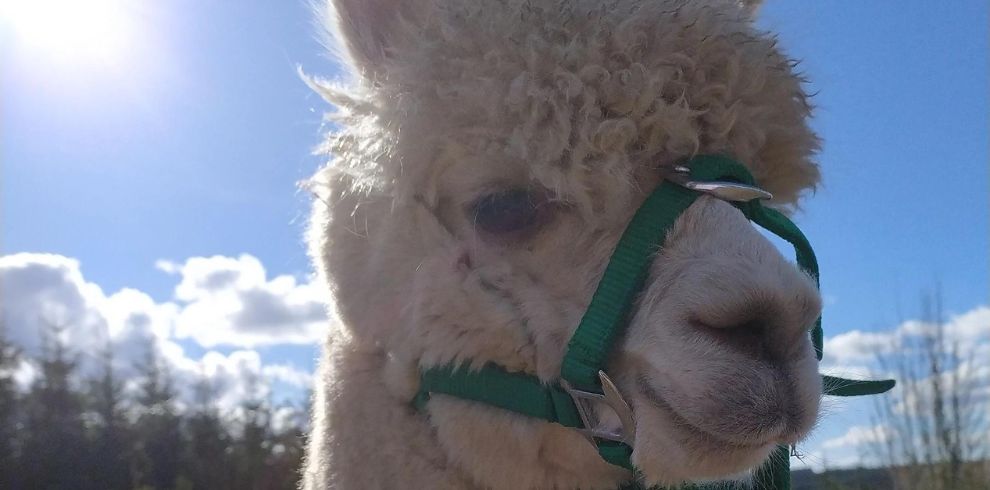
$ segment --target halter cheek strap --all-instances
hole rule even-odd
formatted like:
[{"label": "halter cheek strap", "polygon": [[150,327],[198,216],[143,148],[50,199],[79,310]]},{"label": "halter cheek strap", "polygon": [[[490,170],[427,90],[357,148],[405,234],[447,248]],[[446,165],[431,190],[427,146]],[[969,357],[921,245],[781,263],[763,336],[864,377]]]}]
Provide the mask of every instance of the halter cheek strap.
[{"label": "halter cheek strap", "polygon": [[[627,226],[614,251],[588,308],[569,342],[558,381],[546,384],[530,374],[509,372],[492,363],[474,371],[465,364],[436,366],[422,371],[420,388],[414,400],[415,407],[423,409],[431,394],[438,393],[478,402],[575,429],[587,436],[606,462],[634,471],[630,459],[633,444],[634,424],[631,411],[605,372],[605,364],[614,344],[625,331],[633,302],[641,291],[650,267],[675,221],[701,194],[709,194],[732,203],[751,221],[789,242],[795,248],[797,265],[818,283],[819,273],[816,257],[806,237],[786,216],[759,203],[770,195],[756,186],[752,177],[742,164],[721,156],[697,156],[673,171],[643,203]],[[785,490],[790,488],[789,467],[790,448],[780,445],[768,464],[759,469],[754,477],[757,487],[766,490]],[[822,375],[824,394],[839,396],[853,396],[882,393],[894,387],[894,380],[860,381]],[[601,429],[590,405],[596,401],[612,407],[624,427],[618,432]],[[822,359],[822,330],[820,316],[810,330],[817,359]],[[623,488],[643,488],[635,480]],[[681,488],[701,488],[691,485]]]}]

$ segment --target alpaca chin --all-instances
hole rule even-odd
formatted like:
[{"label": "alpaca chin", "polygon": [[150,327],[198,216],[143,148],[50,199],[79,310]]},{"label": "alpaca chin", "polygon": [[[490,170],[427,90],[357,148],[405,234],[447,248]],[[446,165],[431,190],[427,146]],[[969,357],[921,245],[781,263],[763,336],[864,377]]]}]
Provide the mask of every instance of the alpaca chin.
[{"label": "alpaca chin", "polygon": [[775,446],[773,442],[751,445],[733,444],[717,439],[699,430],[678,422],[678,417],[672,417],[669,409],[659,407],[651,402],[637,397],[634,403],[637,419],[636,445],[632,457],[633,464],[641,471],[646,482],[653,484],[672,485],[688,481],[698,482],[708,479],[721,479],[745,476],[748,471],[764,462],[772,452]]},{"label": "alpaca chin", "polygon": [[706,375],[711,373],[696,373],[691,382],[704,385],[697,397],[670,391],[669,383],[679,375],[670,372],[660,373],[647,362],[627,359],[619,365],[626,374],[621,377],[623,391],[632,405],[636,421],[635,445],[632,460],[650,484],[672,484],[685,481],[699,482],[709,479],[745,479],[750,471],[763,465],[777,446],[794,444],[806,436],[816,423],[822,393],[813,352],[808,341],[807,349],[797,358],[772,367],[759,362],[731,356],[727,363],[738,367],[731,377]]}]

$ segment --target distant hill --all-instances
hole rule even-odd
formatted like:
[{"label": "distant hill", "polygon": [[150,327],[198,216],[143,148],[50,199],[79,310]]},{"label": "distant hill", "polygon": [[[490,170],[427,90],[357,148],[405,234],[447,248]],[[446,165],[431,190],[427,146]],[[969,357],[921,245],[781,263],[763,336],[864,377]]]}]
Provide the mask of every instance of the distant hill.
[{"label": "distant hill", "polygon": [[[912,471],[907,467],[898,467],[893,469],[906,478],[900,486],[895,486],[891,468],[867,468],[835,469],[816,474],[809,469],[791,471],[792,490],[921,490],[931,490],[930,485],[909,475],[921,475],[927,473],[918,471],[919,467]],[[981,461],[964,463],[960,490],[990,490],[990,459]],[[904,481],[910,482],[909,486],[905,486]]]},{"label": "distant hill", "polygon": [[818,474],[809,469],[792,471],[792,490],[894,490],[893,481],[888,470],[884,468],[855,468],[853,469],[843,469],[831,470]]}]

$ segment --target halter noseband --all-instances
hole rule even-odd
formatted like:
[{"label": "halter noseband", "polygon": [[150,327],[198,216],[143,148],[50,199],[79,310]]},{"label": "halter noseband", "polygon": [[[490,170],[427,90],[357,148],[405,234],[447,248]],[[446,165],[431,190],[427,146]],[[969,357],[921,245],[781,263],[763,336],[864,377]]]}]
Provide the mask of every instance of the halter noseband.
[{"label": "halter noseband", "polygon": [[[492,363],[473,370],[465,363],[431,367],[422,371],[420,388],[414,400],[415,406],[422,410],[432,394],[442,394],[486,404],[574,429],[585,435],[607,462],[636,472],[631,462],[635,423],[630,408],[605,372],[605,364],[613,345],[625,330],[633,303],[643,287],[650,267],[675,221],[700,195],[707,194],[731,203],[751,221],[792,244],[799,267],[818,283],[819,275],[817,260],[809,242],[796,225],[780,212],[762,205],[759,200],[770,198],[770,194],[756,186],[752,177],[743,165],[723,156],[702,155],[676,167],[638,209],[622,235],[579,325],[569,341],[558,381],[547,385],[533,375],[507,371]],[[780,445],[767,464],[759,469],[753,479],[757,488],[764,490],[785,490],[790,488],[789,467],[790,448]],[[822,375],[824,394],[839,396],[853,396],[882,393],[894,387],[894,380],[860,381]],[[601,426],[591,403],[603,403],[614,410],[623,428],[617,432]],[[822,359],[823,335],[819,316],[810,331],[817,359]],[[642,488],[635,480],[622,488]],[[691,484],[684,488],[700,488]]]}]

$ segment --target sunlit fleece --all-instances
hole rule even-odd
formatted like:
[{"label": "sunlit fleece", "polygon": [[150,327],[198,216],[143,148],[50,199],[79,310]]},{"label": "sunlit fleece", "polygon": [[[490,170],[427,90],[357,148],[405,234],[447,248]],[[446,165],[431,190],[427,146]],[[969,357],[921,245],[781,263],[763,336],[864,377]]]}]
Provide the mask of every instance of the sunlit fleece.
[{"label": "sunlit fleece", "polygon": [[93,64],[98,63],[112,64],[120,61],[133,43],[133,38],[138,29],[136,25],[135,1],[129,0],[0,0],[0,20],[13,31],[15,47],[31,50],[33,54],[54,58],[61,63]]}]

